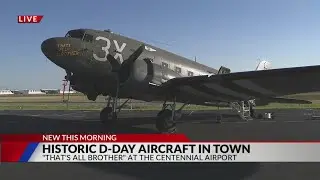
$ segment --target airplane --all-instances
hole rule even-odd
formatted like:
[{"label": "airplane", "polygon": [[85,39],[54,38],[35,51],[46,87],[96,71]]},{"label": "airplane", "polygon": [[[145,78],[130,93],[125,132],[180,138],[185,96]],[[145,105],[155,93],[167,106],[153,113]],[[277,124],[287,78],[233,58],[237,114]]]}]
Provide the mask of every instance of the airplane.
[{"label": "airplane", "polygon": [[[129,99],[142,100],[147,102],[154,101],[163,101],[162,109],[157,115],[155,126],[160,133],[177,133],[176,121],[181,118],[182,111],[185,106],[190,104],[210,106],[228,106],[235,110],[242,120],[252,120],[255,115],[256,102],[260,101],[263,105],[271,102],[307,104],[312,102],[300,100],[281,98],[286,95],[320,91],[320,66],[310,66],[276,69],[270,69],[271,63],[261,60],[255,71],[237,72],[232,73],[230,69],[223,66],[218,70],[183,57],[143,42],[115,33],[109,30],[79,29],[69,30],[65,36],[48,38],[41,43],[41,51],[49,60],[66,71],[65,79],[70,82],[72,89],[84,93],[89,100],[95,101],[98,95],[109,96],[107,106],[100,113],[100,119],[106,126],[113,127],[116,123],[119,111]],[[128,98],[126,102],[118,106],[120,99]],[[179,109],[175,106],[178,102],[183,104]]]}]

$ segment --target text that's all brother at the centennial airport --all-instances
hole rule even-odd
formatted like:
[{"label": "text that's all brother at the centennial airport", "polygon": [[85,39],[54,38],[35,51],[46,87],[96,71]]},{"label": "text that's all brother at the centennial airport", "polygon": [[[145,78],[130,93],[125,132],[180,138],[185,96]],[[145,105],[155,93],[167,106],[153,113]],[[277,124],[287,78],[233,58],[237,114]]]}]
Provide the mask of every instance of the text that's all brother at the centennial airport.
[{"label": "text that's all brother at the centennial airport", "polygon": [[34,152],[35,156],[31,157],[30,161],[36,161],[47,162],[51,161],[62,162],[116,162],[114,161],[123,162],[205,162],[228,161],[235,161],[239,153],[243,154],[250,153],[250,145],[240,144],[236,144],[190,143],[122,143],[42,143],[40,147]]}]

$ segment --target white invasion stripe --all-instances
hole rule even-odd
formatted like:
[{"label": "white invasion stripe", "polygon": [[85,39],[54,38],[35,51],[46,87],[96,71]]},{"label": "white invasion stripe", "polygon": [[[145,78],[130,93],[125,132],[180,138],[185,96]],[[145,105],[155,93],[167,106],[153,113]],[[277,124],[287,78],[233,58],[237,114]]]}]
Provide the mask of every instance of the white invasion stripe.
[{"label": "white invasion stripe", "polygon": [[181,90],[186,91],[186,92],[195,94],[195,95],[203,97],[209,100],[210,99],[215,100],[226,101],[228,101],[219,97],[214,96],[203,92],[195,89],[189,86],[181,86]]},{"label": "white invasion stripe", "polygon": [[156,51],[156,50],[150,47],[146,46],[145,45],[145,49],[148,51],[152,52]]},{"label": "white invasion stripe", "polygon": [[237,92],[227,88],[221,86],[217,84],[211,83],[206,83],[205,86],[207,86],[207,87],[215,90],[221,93],[222,94],[230,95],[231,96],[238,97],[244,100],[250,98],[250,96],[240,93]]},{"label": "white invasion stripe", "polygon": [[233,81],[234,83],[239,85],[243,87],[251,90],[254,91],[258,92],[262,94],[276,96],[277,94],[267,89],[261,87],[249,80],[237,80]]},{"label": "white invasion stripe", "polygon": [[154,86],[158,86],[160,85],[150,82],[149,83],[149,84]]},{"label": "white invasion stripe", "polygon": [[172,79],[177,77],[171,75],[167,75],[168,79]]}]

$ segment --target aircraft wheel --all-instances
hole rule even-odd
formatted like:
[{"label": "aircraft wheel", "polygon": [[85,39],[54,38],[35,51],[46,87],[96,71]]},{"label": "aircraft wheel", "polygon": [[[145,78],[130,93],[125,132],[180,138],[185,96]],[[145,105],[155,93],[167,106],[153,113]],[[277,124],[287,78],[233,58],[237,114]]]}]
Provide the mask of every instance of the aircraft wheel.
[{"label": "aircraft wheel", "polygon": [[[182,117],[182,115],[181,111],[176,111],[175,114],[175,118],[173,119],[178,120]],[[166,111],[170,111],[170,114],[171,112],[171,111],[167,109],[163,110],[161,110],[157,115],[158,118],[162,113]],[[171,118],[171,114],[170,115]]]},{"label": "aircraft wheel", "polygon": [[113,116],[112,117],[108,116],[110,115],[111,112],[112,114],[112,108],[110,107],[105,107],[100,113],[100,119],[102,123],[110,125],[113,125],[115,120]]},{"label": "aircraft wheel", "polygon": [[252,118],[255,117],[255,111],[251,105],[250,107],[250,115]]},{"label": "aircraft wheel", "polygon": [[173,122],[171,118],[172,114],[172,111],[167,109],[166,109],[159,112],[158,115],[156,122],[156,128],[162,133],[175,133],[176,131],[176,125],[174,121]]},{"label": "aircraft wheel", "polygon": [[174,117],[175,121],[176,121],[182,118],[182,112],[180,111],[176,111],[175,114],[175,119]]},{"label": "aircraft wheel", "polygon": [[112,114],[112,121],[116,121],[117,119],[117,114],[118,113],[114,112]]},{"label": "aircraft wheel", "polygon": [[157,118],[158,117],[166,110],[162,110],[157,114]]}]

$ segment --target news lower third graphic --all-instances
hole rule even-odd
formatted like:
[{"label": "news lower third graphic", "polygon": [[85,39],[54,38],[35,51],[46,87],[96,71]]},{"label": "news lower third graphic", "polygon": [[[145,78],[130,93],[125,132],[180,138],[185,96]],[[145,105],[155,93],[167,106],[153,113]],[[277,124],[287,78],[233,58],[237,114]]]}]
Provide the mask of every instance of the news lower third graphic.
[{"label": "news lower third graphic", "polygon": [[185,135],[181,134],[137,135],[138,134],[124,135],[78,134],[69,135],[65,134],[56,134],[54,135],[0,135],[1,140],[1,162],[122,162],[126,163],[131,162],[168,162],[172,163],[181,162],[320,162],[320,142],[191,142]]},{"label": "news lower third graphic", "polygon": [[37,161],[39,160],[44,162],[51,161],[90,161],[98,162],[96,161],[110,162],[114,161],[127,162],[174,162],[179,161],[186,162],[201,161],[199,162],[208,161],[234,161],[238,153],[250,153],[250,145],[241,145],[199,144],[166,144],[162,143],[142,144],[138,143],[114,144],[42,144],[42,146],[37,149],[36,154],[40,154],[43,156],[37,156],[31,157],[30,161]]}]

